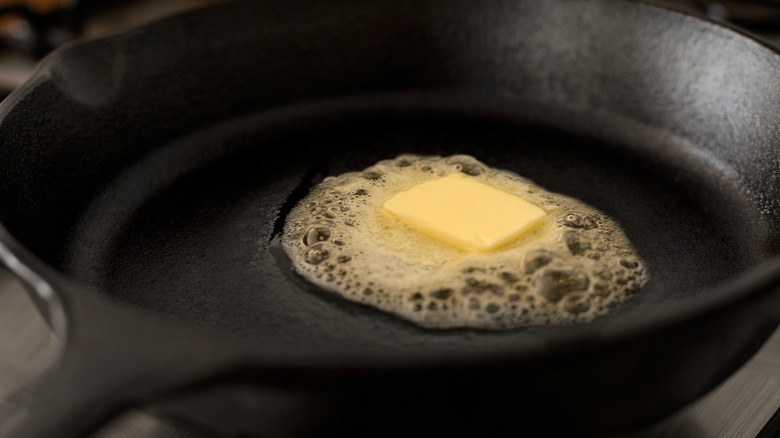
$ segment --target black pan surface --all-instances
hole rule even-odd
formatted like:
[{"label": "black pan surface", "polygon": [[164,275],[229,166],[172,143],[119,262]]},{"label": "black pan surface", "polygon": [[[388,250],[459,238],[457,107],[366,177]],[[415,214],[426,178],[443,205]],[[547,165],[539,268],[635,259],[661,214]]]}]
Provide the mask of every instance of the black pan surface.
[{"label": "black pan surface", "polygon": [[[219,375],[314,392],[329,402],[328,420],[307,427],[309,436],[418,435],[439,431],[515,436],[517,418],[533,433],[588,435],[625,429],[670,413],[715,386],[754,352],[777,325],[780,169],[780,56],[761,44],[723,26],[643,3],[620,1],[495,1],[479,2],[237,2],[171,19],[121,36],[60,50],[43,62],[37,75],[0,107],[0,218],[4,245],[59,292],[69,318],[68,347],[60,370],[52,375],[53,390],[12,436],[50,436],[59,429],[77,437],[126,403],[138,403]],[[457,330],[430,331],[316,288],[292,273],[277,240],[286,212],[319,180],[409,152],[423,154],[469,153],[492,166],[512,170],[550,189],[580,198],[616,218],[647,263],[649,281],[630,301],[592,324],[499,331]],[[96,384],[68,407],[60,407],[66,390],[97,375]]]},{"label": "black pan surface", "polygon": [[[339,114],[338,126],[328,117],[318,126],[276,136],[252,129],[265,114],[228,124],[230,132],[241,132],[242,152],[212,161],[131,207],[124,195],[149,181],[148,166],[158,166],[158,153],[134,166],[118,183],[100,196],[108,201],[89,211],[76,237],[78,252],[66,254],[72,273],[86,272],[114,299],[195,324],[213,326],[248,335],[270,333],[281,344],[352,343],[380,351],[395,347],[401,352],[442,348],[484,348],[495,342],[515,347],[527,330],[464,336],[464,331],[429,331],[361,305],[350,303],[318,289],[291,272],[291,266],[275,239],[290,205],[321,177],[363,168],[406,151],[428,154],[470,153],[484,159],[492,166],[513,170],[553,190],[575,195],[617,218],[648,265],[651,280],[633,300],[611,315],[611,319],[635,319],[661,303],[685,302],[756,264],[762,255],[760,230],[745,230],[740,219],[754,215],[740,199],[718,188],[728,183],[705,175],[684,173],[681,163],[648,166],[642,158],[625,150],[545,128],[436,112],[423,115],[396,114],[359,108],[353,115]],[[199,133],[173,145],[192,152],[212,144],[214,135]],[[123,225],[103,236],[106,217],[116,218],[116,201],[128,212]],[[100,254],[95,265],[78,256]],[[85,247],[88,241],[95,241],[106,248]],[[371,105],[384,106],[383,99],[376,99]],[[226,138],[223,129],[215,137]]]}]

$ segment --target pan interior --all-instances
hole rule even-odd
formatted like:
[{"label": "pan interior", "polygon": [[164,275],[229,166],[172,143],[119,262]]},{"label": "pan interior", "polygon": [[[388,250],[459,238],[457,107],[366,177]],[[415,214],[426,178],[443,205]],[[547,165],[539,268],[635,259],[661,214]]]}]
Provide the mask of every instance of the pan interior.
[{"label": "pan interior", "polygon": [[[427,331],[370,308],[348,303],[293,276],[272,239],[286,210],[320,177],[363,168],[401,153],[470,154],[491,166],[511,170],[555,191],[581,199],[617,219],[647,264],[649,281],[628,304],[604,319],[610,325],[630,324],[665,305],[694,307],[698,298],[778,252],[777,159],[777,54],[724,28],[638,2],[496,1],[456,3],[434,0],[399,6],[394,1],[348,2],[341,9],[322,2],[304,12],[284,2],[237,2],[165,23],[52,55],[27,87],[3,103],[0,189],[0,221],[22,244],[48,264],[98,286],[114,301],[196,325],[286,344],[361,345],[378,349],[492,348],[497,342],[513,346],[557,332],[557,327],[500,332]],[[192,34],[210,35],[209,45],[193,44]]]},{"label": "pan interior", "polygon": [[[686,160],[685,145],[667,139],[663,153],[606,138],[596,140],[531,122],[433,111],[417,114],[389,111],[340,114],[336,124],[326,116],[310,118],[304,123],[267,127],[268,114],[253,115],[179,140],[143,159],[105,190],[107,201],[94,203],[75,239],[83,244],[66,256],[70,272],[99,286],[115,301],[182,321],[286,345],[325,345],[398,350],[485,348],[532,344],[564,327],[536,327],[497,332],[468,330],[426,330],[372,308],[347,301],[313,285],[294,274],[277,240],[285,214],[312,184],[327,176],[357,170],[401,153],[438,154],[468,153],[494,167],[511,170],[553,191],[577,197],[617,219],[647,265],[650,280],[630,301],[596,322],[600,324],[626,324],[655,310],[660,304],[685,305],[718,284],[740,274],[766,258],[760,248],[759,228],[744,225],[757,214],[727,189],[734,183],[707,171],[692,171]],[[194,163],[184,170],[154,165],[166,153],[183,153]],[[128,196],[139,187],[148,187],[143,196]],[[637,144],[649,141],[637,136]]]}]

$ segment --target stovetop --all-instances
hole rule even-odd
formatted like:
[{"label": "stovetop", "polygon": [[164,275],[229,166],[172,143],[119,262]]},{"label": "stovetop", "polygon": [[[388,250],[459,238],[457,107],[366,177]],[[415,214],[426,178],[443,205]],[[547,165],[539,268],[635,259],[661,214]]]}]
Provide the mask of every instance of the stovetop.
[{"label": "stovetop", "polygon": [[[703,398],[667,419],[641,430],[608,438],[648,438],[671,437],[709,438],[780,438],[780,330],[778,330],[759,352],[744,366],[726,381]],[[60,345],[17,280],[0,267],[0,422],[20,413],[32,402],[35,392],[43,389],[34,387],[35,379],[55,360]],[[141,408],[133,408],[120,415],[89,438],[205,438],[213,435]],[[88,24],[85,31],[90,36],[98,36],[122,30],[147,20],[188,8],[201,6],[210,0],[158,0],[154,1],[135,1],[136,7],[126,7],[119,11],[109,11]],[[12,88],[22,82],[35,64],[21,56],[0,54],[0,90]],[[765,40],[780,47],[780,24],[775,28],[764,26],[752,30]],[[688,5],[708,3],[712,13],[723,13],[719,3],[668,0],[667,3],[684,3]]]}]

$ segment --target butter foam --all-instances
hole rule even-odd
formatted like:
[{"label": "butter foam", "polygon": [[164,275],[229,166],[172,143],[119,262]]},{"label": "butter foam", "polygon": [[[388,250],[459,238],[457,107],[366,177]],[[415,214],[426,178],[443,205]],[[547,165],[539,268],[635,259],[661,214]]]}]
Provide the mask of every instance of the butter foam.
[{"label": "butter foam", "polygon": [[[282,244],[296,272],[311,282],[344,298],[379,308],[427,328],[457,328],[508,329],[522,326],[585,322],[607,313],[610,307],[627,299],[647,281],[645,265],[617,223],[605,214],[574,198],[550,192],[528,180],[508,171],[490,168],[473,157],[460,155],[446,157],[407,155],[385,160],[367,169],[326,178],[292,209],[285,221]],[[381,208],[385,201],[415,185],[457,173],[464,173],[489,186],[523,198],[544,210],[548,214],[533,231],[500,248],[476,253],[461,250],[412,229]]]}]

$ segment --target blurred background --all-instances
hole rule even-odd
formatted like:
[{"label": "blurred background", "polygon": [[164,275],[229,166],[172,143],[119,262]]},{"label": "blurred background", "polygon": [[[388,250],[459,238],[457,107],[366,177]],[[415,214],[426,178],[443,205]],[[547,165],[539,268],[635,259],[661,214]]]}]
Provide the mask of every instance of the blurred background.
[{"label": "blurred background", "polygon": [[[119,33],[165,16],[226,0],[0,0],[0,101],[30,77],[37,63],[51,51],[63,45]],[[746,438],[780,438],[780,331],[745,367],[705,398],[667,420],[644,430],[615,438],[639,437]],[[61,345],[26,294],[22,285],[0,266],[0,425],[23,413],[36,392],[35,379],[55,361]],[[190,438],[224,436],[219,421],[211,421],[195,407],[159,406],[133,407],[91,438],[151,437],[156,438]],[[780,48],[780,0],[715,1],[699,0],[656,0],[656,2],[736,26]],[[271,410],[276,401],[269,398],[268,405]]]}]

